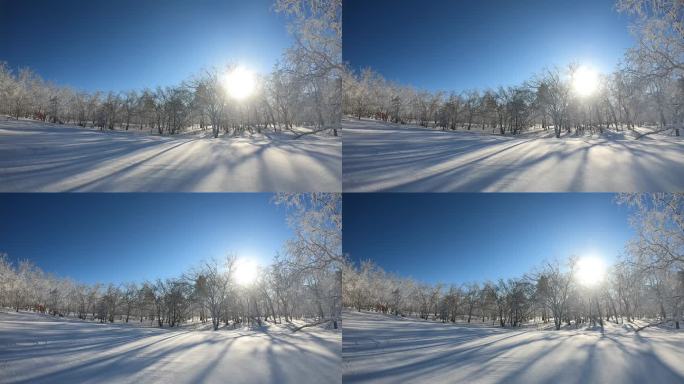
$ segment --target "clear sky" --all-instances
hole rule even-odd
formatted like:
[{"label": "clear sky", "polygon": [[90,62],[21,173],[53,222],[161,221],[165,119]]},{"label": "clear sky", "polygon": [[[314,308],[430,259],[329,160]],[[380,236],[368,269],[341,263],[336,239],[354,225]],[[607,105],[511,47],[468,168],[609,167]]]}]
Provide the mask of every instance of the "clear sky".
[{"label": "clear sky", "polygon": [[485,1],[419,0],[396,1],[392,0],[345,0],[343,4],[343,58],[356,69],[371,67],[390,80],[428,90],[463,90],[473,88],[484,88],[519,84],[547,66],[564,66],[574,61],[593,67],[602,72],[610,71],[622,59],[626,49],[635,43],[628,30],[629,18],[614,10],[615,0],[489,0]]},{"label": "clear sky", "polygon": [[30,259],[45,271],[87,282],[111,282],[116,283],[177,276],[200,261],[214,257],[218,259],[230,253],[255,260],[262,265],[268,263],[292,233],[286,222],[286,209],[271,203],[272,194],[248,193],[206,194],[202,193],[180,194],[156,194],[152,193],[132,194],[1,194],[0,199],[0,252],[6,252],[12,260]]},{"label": "clear sky", "polygon": [[614,195],[589,193],[561,194],[496,194],[486,193],[464,194],[457,193],[439,194],[374,193],[370,194],[345,194],[343,202],[344,213],[343,250],[355,261],[371,259],[387,271],[426,282],[463,283],[521,276],[547,260],[564,259],[571,255],[601,257],[610,265],[624,249],[624,245],[634,234],[628,223],[629,212],[627,208],[614,202]]},{"label": "clear sky", "polygon": [[292,41],[287,31],[285,17],[272,11],[272,0],[118,0],[114,1],[102,0],[0,0],[0,60],[8,62],[12,68],[28,66],[48,80],[80,89],[120,90],[176,84],[204,68],[229,62],[242,64],[260,72],[269,71]]}]

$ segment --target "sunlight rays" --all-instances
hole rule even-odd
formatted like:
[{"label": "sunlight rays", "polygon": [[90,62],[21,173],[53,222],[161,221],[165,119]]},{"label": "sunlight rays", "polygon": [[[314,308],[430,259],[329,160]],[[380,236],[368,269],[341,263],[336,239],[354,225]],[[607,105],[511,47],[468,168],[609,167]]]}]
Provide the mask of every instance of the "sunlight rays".
[{"label": "sunlight rays", "polygon": [[235,272],[234,276],[236,284],[243,286],[248,286],[255,282],[258,276],[258,264],[252,259],[241,258],[236,261],[235,268]]},{"label": "sunlight rays", "polygon": [[606,273],[606,265],[602,259],[594,256],[585,256],[578,259],[576,266],[575,277],[580,284],[586,287],[593,287],[600,283],[604,280]]},{"label": "sunlight rays", "polygon": [[582,65],[573,72],[571,76],[573,90],[581,97],[588,97],[595,93],[598,87],[599,81],[599,76],[597,71],[587,66]]},{"label": "sunlight rays", "polygon": [[227,72],[223,76],[221,80],[224,88],[229,96],[237,100],[243,100],[254,94],[256,87],[256,76],[254,72],[242,66],[239,66]]}]

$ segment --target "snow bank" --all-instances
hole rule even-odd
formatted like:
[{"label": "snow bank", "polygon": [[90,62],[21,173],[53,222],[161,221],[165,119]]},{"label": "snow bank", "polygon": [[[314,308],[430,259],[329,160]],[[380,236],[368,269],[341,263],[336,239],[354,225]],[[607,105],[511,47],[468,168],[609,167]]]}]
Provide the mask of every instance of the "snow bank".
[{"label": "snow bank", "polygon": [[343,187],[346,192],[393,191],[423,192],[430,191],[453,191],[470,192],[493,191],[579,191],[588,192],[609,191],[684,191],[684,139],[671,136],[650,135],[637,140],[623,134],[608,134],[598,137],[565,137],[561,139],[539,136],[545,134],[538,133],[516,137],[507,137],[464,132],[446,132],[367,120],[344,119],[343,124]]},{"label": "snow bank", "polygon": [[99,324],[35,314],[0,311],[0,383],[258,383],[339,383],[341,379],[340,333],[310,327],[306,332],[293,333],[284,327],[271,327],[267,330],[223,330],[215,331],[155,329],[121,325]]},{"label": "snow bank", "polygon": [[32,121],[0,120],[0,192],[72,191],[131,192],[223,191],[267,192],[308,191],[341,192],[341,139],[325,135],[308,135],[295,140],[286,135],[280,135],[214,139],[193,135],[182,135],[176,138],[137,134],[129,132],[102,132],[94,130]]},{"label": "snow bank", "polygon": [[453,383],[457,382],[474,383],[684,383],[684,332],[657,328],[649,328],[637,333],[620,326],[607,325],[604,334],[597,330],[579,330],[544,331],[461,326],[397,318],[380,314],[345,311],[343,315],[344,330],[343,339],[344,383]]}]

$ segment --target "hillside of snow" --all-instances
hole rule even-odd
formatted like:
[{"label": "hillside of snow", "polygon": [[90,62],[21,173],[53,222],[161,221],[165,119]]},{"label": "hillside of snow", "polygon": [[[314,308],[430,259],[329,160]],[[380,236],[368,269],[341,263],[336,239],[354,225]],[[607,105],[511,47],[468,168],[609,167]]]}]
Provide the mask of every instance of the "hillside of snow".
[{"label": "hillside of snow", "polygon": [[486,191],[535,192],[558,191],[574,192],[625,191],[684,191],[684,138],[657,134],[644,136],[638,140],[629,134],[610,132],[594,136],[553,138],[550,133],[537,132],[516,137],[482,134],[478,130],[447,132],[420,127],[346,118],[343,122],[343,187],[345,192],[399,191],[406,192],[479,192]]},{"label": "hillside of snow", "polygon": [[191,328],[165,329],[132,326],[121,324],[101,324],[32,313],[17,313],[5,310],[0,312],[0,383],[277,383],[339,383],[341,379],[340,332],[313,327],[296,333],[283,326],[272,326],[259,329],[222,329],[215,331]]},{"label": "hillside of snow", "polygon": [[445,324],[365,312],[345,311],[343,315],[344,328],[342,353],[344,363],[343,382],[349,383],[568,383],[684,383],[684,331],[653,327],[647,328],[637,333],[625,326],[606,323],[605,333],[595,329],[538,330],[534,328],[506,329],[495,327]]},{"label": "hillside of snow", "polygon": [[112,192],[177,192],[186,191],[241,192],[341,191],[341,138],[324,135],[307,135],[297,139],[288,134],[270,135],[256,135],[252,137],[221,137],[214,139],[201,134],[189,134],[170,137],[119,131],[100,131],[92,129],[24,120],[19,121],[0,117],[0,192],[50,192],[85,191]]}]

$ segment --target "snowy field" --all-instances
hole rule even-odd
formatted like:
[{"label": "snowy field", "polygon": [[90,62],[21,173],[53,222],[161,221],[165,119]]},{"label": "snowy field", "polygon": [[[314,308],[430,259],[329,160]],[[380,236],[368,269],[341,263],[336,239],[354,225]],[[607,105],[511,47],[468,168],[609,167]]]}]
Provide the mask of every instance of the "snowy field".
[{"label": "snowy field", "polygon": [[30,121],[15,121],[0,117],[0,191],[7,192],[70,191],[130,191],[134,192],[201,191],[224,191],[267,192],[310,191],[341,192],[341,139],[332,136],[308,135],[294,140],[291,135],[283,135],[213,139],[199,135],[180,135],[176,137],[164,137],[126,132],[110,132]]},{"label": "snowy field", "polygon": [[344,119],[343,124],[343,189],[350,192],[389,191],[405,191],[409,192],[444,191],[478,192],[483,191],[543,192],[548,191],[684,191],[684,141],[682,137],[659,135],[649,135],[638,139],[607,132],[604,136],[552,138],[552,133],[537,133],[515,137],[483,135],[476,130],[469,132],[446,132],[418,127],[398,125],[367,120]]},{"label": "snowy field", "polygon": [[99,324],[35,314],[0,311],[0,383],[316,383],[339,383],[341,379],[340,332],[311,328],[293,334],[289,329],[271,326],[268,330],[222,329],[218,331],[189,329],[172,330],[153,328],[139,328],[132,326]]},{"label": "snowy field", "polygon": [[613,324],[608,324],[603,334],[598,330],[568,330],[504,329],[492,327],[469,327],[397,318],[378,314],[347,311],[343,314],[344,330],[343,339],[344,383],[355,383],[555,383],[684,383],[684,332],[650,327],[638,333]]}]

